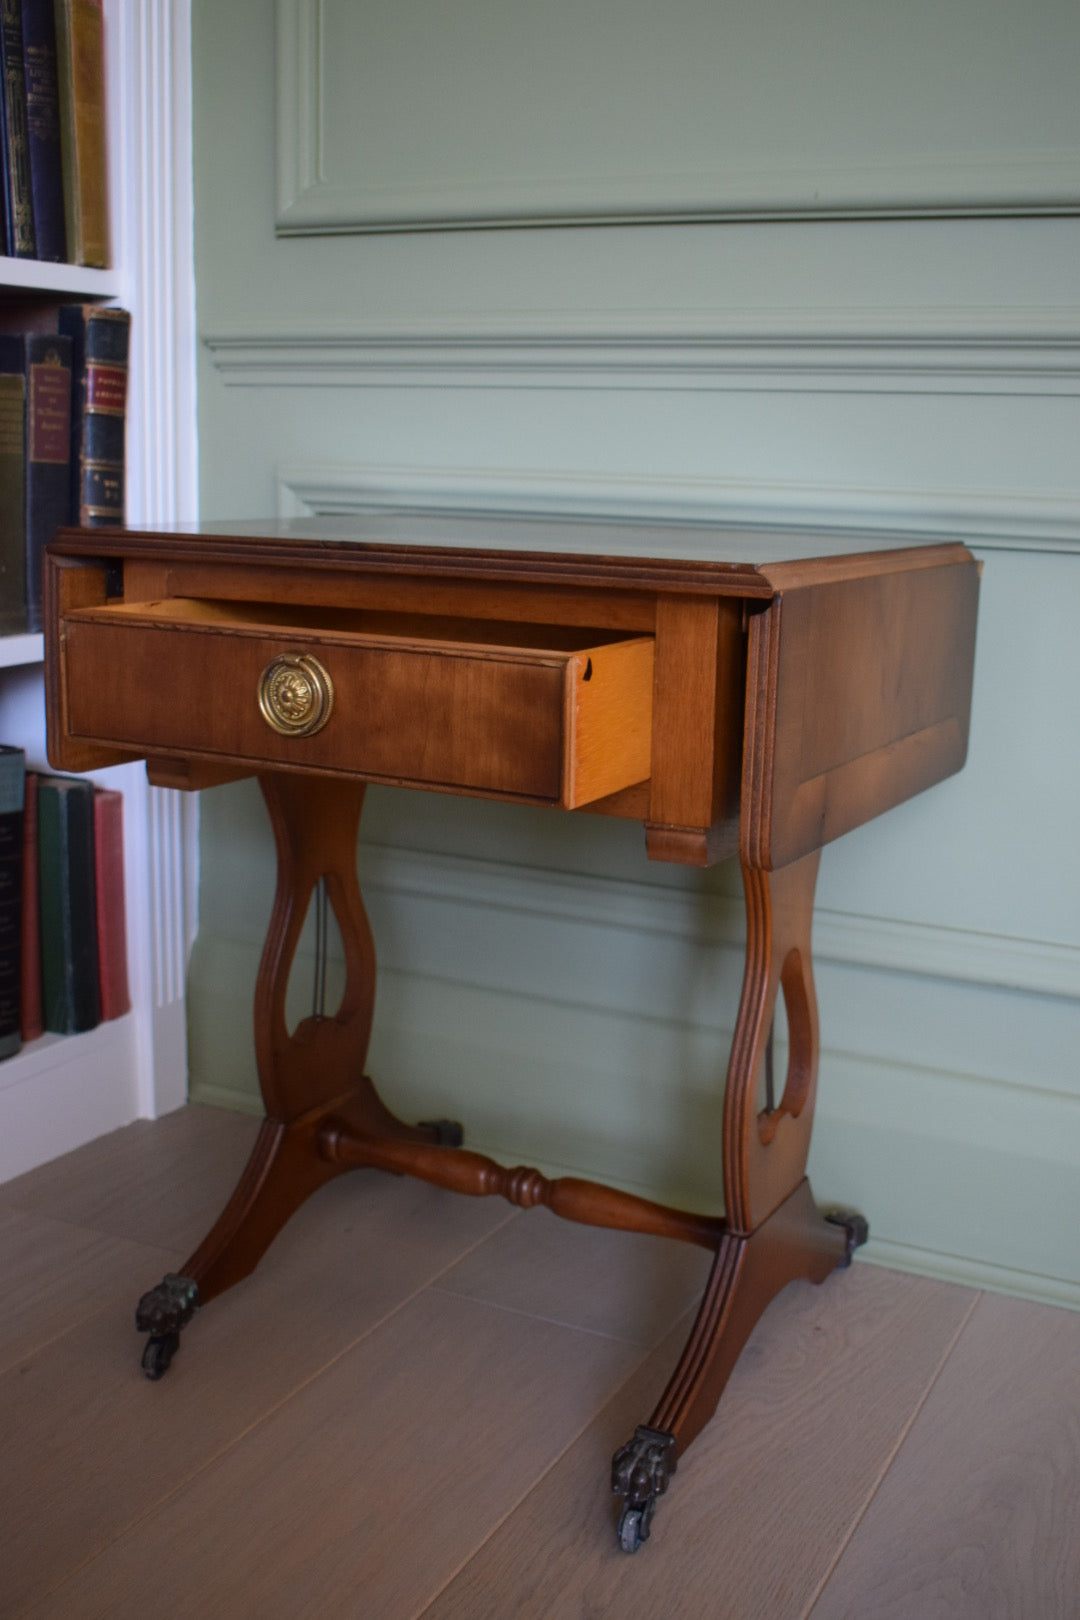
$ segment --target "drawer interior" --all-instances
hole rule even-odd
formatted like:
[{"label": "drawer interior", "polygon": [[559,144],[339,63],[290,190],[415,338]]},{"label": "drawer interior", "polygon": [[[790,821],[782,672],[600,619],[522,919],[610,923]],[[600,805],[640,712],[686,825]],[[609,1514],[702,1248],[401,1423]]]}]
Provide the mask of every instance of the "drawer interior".
[{"label": "drawer interior", "polygon": [[639,638],[641,633],[570,625],[544,624],[415,612],[395,612],[334,606],[224,600],[189,597],[174,597],[144,601],[111,601],[106,604],[74,610],[64,617],[95,620],[141,621],[197,628],[256,630],[260,633],[328,634],[336,638],[356,636],[372,641],[433,642],[458,646],[568,652]]}]

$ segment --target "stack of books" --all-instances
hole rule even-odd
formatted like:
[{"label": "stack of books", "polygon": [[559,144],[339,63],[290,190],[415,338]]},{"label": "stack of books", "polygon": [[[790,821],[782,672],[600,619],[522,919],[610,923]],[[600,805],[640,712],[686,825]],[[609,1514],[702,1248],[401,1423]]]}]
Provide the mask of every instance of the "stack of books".
[{"label": "stack of books", "polygon": [[59,525],[98,526],[124,522],[126,409],[130,316],[125,309],[88,304],[61,304],[48,313],[55,330],[0,331],[0,635],[41,630],[42,551]]},{"label": "stack of books", "polygon": [[0,70],[2,74],[0,149],[3,184],[3,251],[9,256],[107,268],[109,257],[103,0],[0,0]]},{"label": "stack of books", "polygon": [[44,1032],[66,1035],[84,1032],[129,1011],[123,857],[122,794],[82,779],[26,772],[24,752],[17,747],[0,746],[0,1058],[9,1057]]}]

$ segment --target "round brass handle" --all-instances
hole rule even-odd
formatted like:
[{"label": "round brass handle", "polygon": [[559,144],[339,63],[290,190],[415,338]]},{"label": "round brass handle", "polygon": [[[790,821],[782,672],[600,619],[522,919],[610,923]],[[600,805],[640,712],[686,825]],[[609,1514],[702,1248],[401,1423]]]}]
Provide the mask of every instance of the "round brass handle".
[{"label": "round brass handle", "polygon": [[258,682],[258,703],[263,717],[275,732],[285,736],[300,737],[313,735],[325,726],[332,711],[334,692],[331,676],[320,661],[311,654],[290,653],[277,656],[264,669]]}]

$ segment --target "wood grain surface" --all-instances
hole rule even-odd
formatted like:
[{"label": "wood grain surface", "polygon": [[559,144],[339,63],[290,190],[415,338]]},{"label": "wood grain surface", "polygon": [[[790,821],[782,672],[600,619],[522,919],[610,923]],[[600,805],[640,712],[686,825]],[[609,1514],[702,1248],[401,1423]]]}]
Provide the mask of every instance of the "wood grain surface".
[{"label": "wood grain surface", "polygon": [[905,1620],[916,1615],[922,1620],[1073,1620],[1080,1612],[1080,1314],[989,1295],[980,1298],[963,1336],[927,1400],[905,1444],[812,1613],[814,1620]]},{"label": "wood grain surface", "polygon": [[155,1238],[157,1192],[180,1229],[211,1218],[250,1148],[254,1120],[192,1107],[125,1130],[0,1189],[0,1274],[12,1304],[8,1346],[19,1351],[0,1375],[0,1616],[141,1620],[146,1614],[424,1620],[588,1620],[629,1610],[719,1620],[836,1620],[842,1616],[1076,1620],[1080,1316],[868,1267],[783,1292],[758,1323],[718,1408],[659,1502],[651,1541],[632,1559],[616,1550],[609,1459],[658,1397],[687,1326],[685,1319],[655,1340],[695,1287],[704,1255],[693,1247],[589,1229],[367,1171],[346,1176],[315,1195],[271,1249],[253,1277],[196,1317],[166,1382],[143,1379],[131,1317],[144,1257],[171,1252]]}]

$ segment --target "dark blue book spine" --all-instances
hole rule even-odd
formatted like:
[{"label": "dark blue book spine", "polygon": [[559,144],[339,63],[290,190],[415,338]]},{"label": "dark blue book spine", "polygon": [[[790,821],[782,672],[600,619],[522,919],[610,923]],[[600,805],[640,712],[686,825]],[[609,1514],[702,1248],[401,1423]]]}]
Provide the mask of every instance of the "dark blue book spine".
[{"label": "dark blue book spine", "polygon": [[23,46],[31,186],[37,254],[40,260],[65,261],[66,244],[55,24],[53,0],[22,0]]},{"label": "dark blue book spine", "polygon": [[30,175],[26,90],[24,68],[21,0],[0,0],[0,67],[2,71],[5,138],[8,253],[14,256],[32,258],[37,257]]},{"label": "dark blue book spine", "polygon": [[89,305],[63,305],[59,312],[59,331],[72,339],[73,394],[71,467],[73,522],[81,526],[123,525],[125,505],[125,451],[130,315],[124,309]]}]

